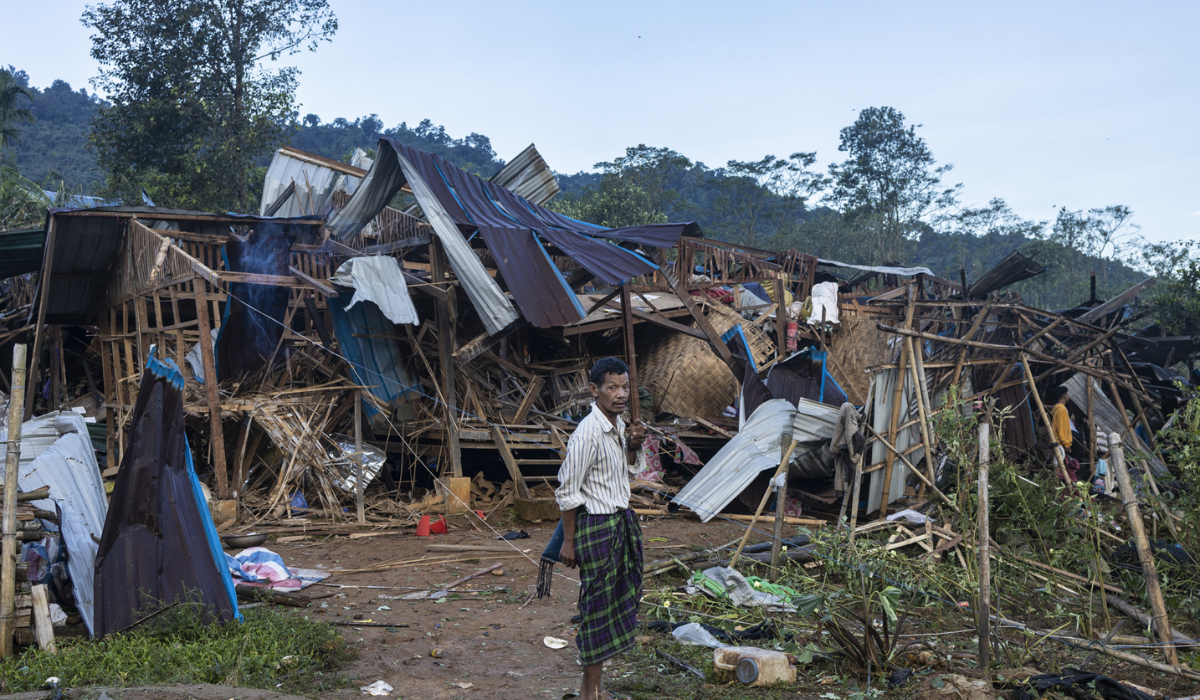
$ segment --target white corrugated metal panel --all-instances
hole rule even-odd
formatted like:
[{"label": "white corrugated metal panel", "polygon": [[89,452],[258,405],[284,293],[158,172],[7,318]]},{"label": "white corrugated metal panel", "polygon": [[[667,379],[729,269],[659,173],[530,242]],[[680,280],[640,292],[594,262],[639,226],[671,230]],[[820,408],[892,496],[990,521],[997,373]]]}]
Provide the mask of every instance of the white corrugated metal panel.
[{"label": "white corrugated metal panel", "polygon": [[[1064,383],[1069,393],[1069,399],[1081,413],[1087,415],[1087,387],[1086,382],[1089,378],[1093,385],[1092,404],[1092,417],[1096,426],[1106,436],[1112,433],[1123,434],[1126,428],[1126,422],[1122,420],[1120,411],[1103,392],[1099,383],[1094,377],[1086,377],[1079,373],[1075,373]],[[1145,455],[1156,478],[1172,478],[1167,467],[1135,432],[1131,431],[1123,439],[1127,454],[1135,450]],[[1132,459],[1127,458],[1133,467]],[[1087,435],[1081,439],[1090,439]]]},{"label": "white corrugated metal panel", "polygon": [[[872,412],[872,426],[879,434],[887,436],[890,428],[893,395],[895,391],[897,370],[892,369],[875,373],[875,387]],[[889,504],[903,497],[908,470],[898,459],[894,461],[889,488]],[[869,488],[866,514],[880,509],[882,500],[884,467],[870,473],[871,482]],[[915,398],[911,381],[906,372],[905,382],[901,390],[901,405],[898,424],[906,423],[915,412],[912,402]],[[898,431],[894,446],[902,453],[912,445],[920,442],[916,425],[908,429]],[[886,461],[888,450],[876,440],[872,445],[870,465]],[[905,456],[910,463],[916,464],[923,459],[923,447]]]},{"label": "white corrugated metal panel", "polygon": [[355,289],[353,297],[346,307],[348,309],[363,301],[371,302],[378,306],[383,315],[393,323],[400,325],[408,324],[419,325],[419,318],[408,291],[402,272],[396,259],[389,256],[363,256],[349,259],[337,270],[331,280],[335,283]]},{"label": "white corrugated metal panel", "polygon": [[[36,507],[53,511],[56,506],[61,510],[61,528],[63,541],[69,554],[67,564],[78,609],[89,631],[93,628],[94,596],[93,592],[94,574],[93,565],[107,512],[107,501],[100,472],[83,417],[75,412],[56,412],[37,417],[23,424],[18,486],[23,492],[30,492],[45,486],[50,486],[50,498],[31,503]],[[0,461],[6,457],[7,430],[0,431]]]},{"label": "white corrugated metal panel", "polygon": [[793,436],[800,444],[811,443],[817,441],[828,441],[832,439],[839,409],[829,405],[800,397],[793,420]]},{"label": "white corrugated metal panel", "polygon": [[328,198],[341,178],[341,174],[314,162],[304,161],[290,155],[282,148],[275,153],[264,180],[263,193],[260,204],[260,215],[265,215],[268,209],[290,185],[295,184],[295,192],[273,215],[279,217],[291,217],[322,213]]},{"label": "white corrugated metal panel", "polygon": [[560,188],[553,173],[533,143],[509,162],[491,178],[491,182],[501,186],[536,205],[544,205],[560,193]]},{"label": "white corrugated metal panel", "polygon": [[[360,168],[365,171],[370,170],[374,160],[368,156],[362,148],[356,148],[352,155],[350,164],[354,167]],[[345,175],[338,185],[335,186],[335,190],[343,190],[352,195],[355,191],[361,182],[362,178],[349,175]]]},{"label": "white corrugated metal panel", "polygon": [[786,436],[790,440],[796,408],[787,400],[775,399],[762,403],[747,421],[741,431],[720,450],[671,501],[695,511],[703,522],[708,522],[749,485],[761,471],[778,467],[782,456],[782,444]]}]

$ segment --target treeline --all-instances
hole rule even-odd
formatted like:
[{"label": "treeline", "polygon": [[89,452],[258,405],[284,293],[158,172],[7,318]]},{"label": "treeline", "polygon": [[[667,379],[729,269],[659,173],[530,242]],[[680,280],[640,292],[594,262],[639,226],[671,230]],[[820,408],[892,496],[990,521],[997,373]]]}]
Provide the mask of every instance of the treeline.
[{"label": "treeline", "polygon": [[[815,168],[816,153],[801,152],[709,167],[669,148],[637,145],[612,160],[596,163],[597,171],[558,175],[564,193],[551,206],[576,218],[610,226],[678,220],[698,220],[707,236],[772,250],[794,249],[821,257],[862,264],[922,265],[954,281],[964,269],[969,281],[977,278],[1014,250],[1020,250],[1051,270],[1016,287],[1030,303],[1053,308],[1069,307],[1087,300],[1090,274],[1095,270],[1102,299],[1142,279],[1144,274],[1121,261],[1121,241],[1136,230],[1130,211],[1118,205],[1088,210],[1061,210],[1054,221],[1033,221],[1016,216],[1000,198],[978,208],[964,208],[957,203],[960,186],[947,181],[952,166],[936,163],[929,147],[898,111],[888,107],[863,109],[857,122],[843,129],[840,150],[847,158],[823,172]],[[34,122],[23,126],[3,157],[23,175],[49,189],[85,193],[106,192],[104,178],[87,146],[92,120],[108,105],[95,95],[57,80],[44,90],[31,87],[23,71],[12,71],[17,81],[29,89]],[[372,153],[381,135],[445,157],[468,171],[487,178],[505,164],[486,136],[475,133],[457,139],[429,120],[387,128],[377,115],[324,121],[316,114],[294,115],[280,127],[278,142],[346,162],[357,147]],[[270,162],[270,151],[257,155],[258,173]]]}]

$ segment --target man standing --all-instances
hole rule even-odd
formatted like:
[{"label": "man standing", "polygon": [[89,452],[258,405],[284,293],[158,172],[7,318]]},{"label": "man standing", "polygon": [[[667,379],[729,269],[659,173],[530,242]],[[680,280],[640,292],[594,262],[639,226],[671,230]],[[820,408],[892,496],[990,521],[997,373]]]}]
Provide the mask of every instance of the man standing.
[{"label": "man standing", "polygon": [[1077,479],[1077,472],[1079,464],[1072,454],[1073,440],[1071,428],[1071,422],[1067,405],[1069,398],[1068,388],[1064,385],[1059,385],[1049,390],[1049,398],[1053,403],[1050,416],[1054,442],[1059,446],[1054,448],[1062,459],[1065,473],[1059,473],[1059,478],[1069,484],[1074,484]]},{"label": "man standing", "polygon": [[581,621],[576,641],[584,668],[580,700],[602,699],[602,662],[633,646],[642,586],[642,547],[640,527],[630,506],[630,477],[645,468],[641,447],[646,431],[640,424],[631,427],[628,441],[624,436],[625,424],[620,416],[635,390],[629,386],[628,368],[623,361],[612,357],[599,360],[589,374],[589,388],[595,400],[590,414],[581,421],[568,442],[566,458],[560,468],[556,498],[561,511],[564,536],[559,558],[567,567],[579,566],[582,589],[580,595]]}]

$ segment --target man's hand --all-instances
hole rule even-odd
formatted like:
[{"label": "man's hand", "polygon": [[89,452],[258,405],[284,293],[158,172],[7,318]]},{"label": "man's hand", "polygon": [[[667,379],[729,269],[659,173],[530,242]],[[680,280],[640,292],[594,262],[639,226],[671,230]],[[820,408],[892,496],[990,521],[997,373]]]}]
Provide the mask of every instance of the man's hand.
[{"label": "man's hand", "polygon": [[561,563],[569,568],[575,568],[579,565],[576,559],[574,537],[570,538],[565,538],[560,549],[560,559]]},{"label": "man's hand", "polygon": [[630,433],[628,441],[628,449],[631,451],[637,451],[641,448],[646,438],[646,430],[644,426],[640,424],[635,424],[630,427]]}]

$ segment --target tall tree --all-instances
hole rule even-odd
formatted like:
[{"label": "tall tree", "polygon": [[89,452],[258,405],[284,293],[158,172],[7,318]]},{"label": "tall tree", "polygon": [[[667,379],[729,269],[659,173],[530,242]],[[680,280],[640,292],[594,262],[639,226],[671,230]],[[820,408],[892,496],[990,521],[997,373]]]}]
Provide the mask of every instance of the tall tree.
[{"label": "tall tree", "polygon": [[916,238],[928,228],[930,215],[954,205],[961,185],[943,186],[943,177],[954,167],[949,164],[938,165],[925,140],[916,133],[918,125],[906,126],[904,115],[893,107],[864,108],[855,123],[841,130],[839,151],[849,154],[847,160],[829,167],[833,183],[829,198],[840,207],[852,230],[875,239],[875,257],[880,261],[899,258],[906,249],[905,243]]},{"label": "tall tree", "polygon": [[292,115],[298,70],[292,66],[273,67],[279,59],[305,49],[314,50],[336,32],[337,21],[326,0],[116,0],[109,4],[88,6],[81,21],[94,30],[92,55],[102,66],[94,87],[108,94],[113,104],[96,118],[89,144],[106,175],[109,194],[135,200],[138,189],[144,186],[155,200],[176,207],[250,211],[258,201],[258,181],[255,162],[284,139],[284,127]]},{"label": "tall tree", "polygon": [[756,245],[784,244],[797,222],[797,215],[805,210],[808,200],[827,185],[827,179],[810,169],[816,160],[816,152],[797,152],[784,159],[768,155],[756,161],[743,161],[731,160],[717,173],[722,176],[716,180],[719,193],[713,202],[714,214],[731,221],[733,226],[725,233],[733,239]]},{"label": "tall tree", "polygon": [[33,124],[35,120],[33,113],[26,104],[33,101],[33,93],[10,66],[9,69],[0,69],[0,159],[3,159],[3,149],[19,141],[19,123]]}]

